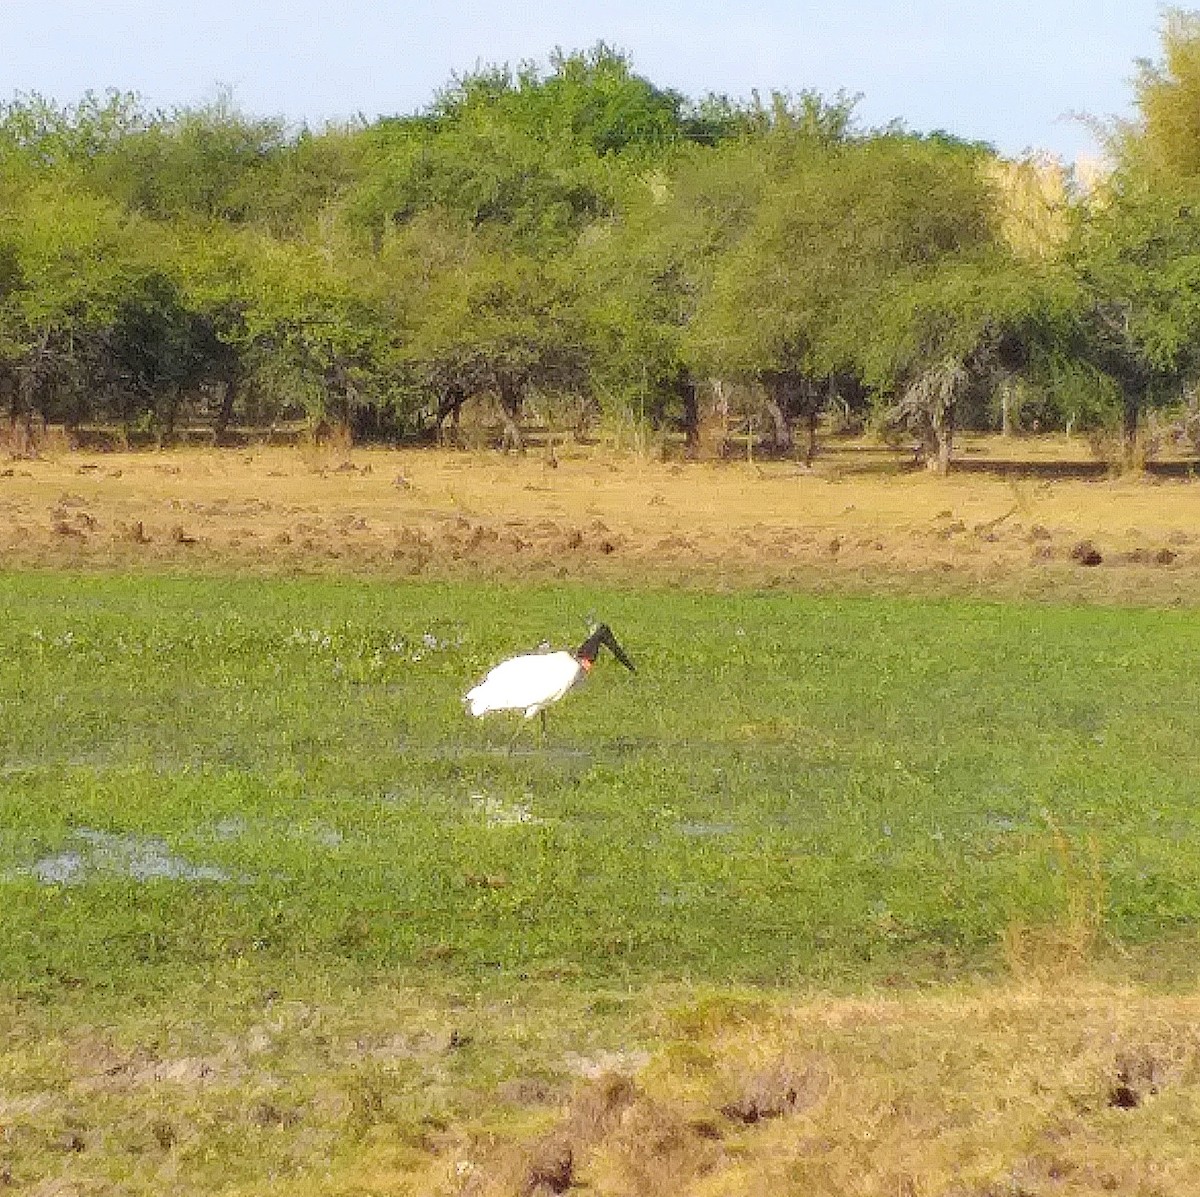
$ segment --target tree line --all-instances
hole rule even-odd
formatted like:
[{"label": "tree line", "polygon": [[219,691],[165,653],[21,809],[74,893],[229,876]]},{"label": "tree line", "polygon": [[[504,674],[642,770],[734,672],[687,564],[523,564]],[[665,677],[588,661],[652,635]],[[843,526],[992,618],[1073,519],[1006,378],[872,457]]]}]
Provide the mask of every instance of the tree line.
[{"label": "tree line", "polygon": [[116,91],[64,106],[32,94],[0,104],[0,404],[14,433],[43,425],[96,426],[168,440],[199,424],[217,438],[287,420],[347,429],[358,440],[453,436],[467,412],[492,412],[502,444],[519,448],[531,417],[563,427],[599,418],[677,436],[689,450],[739,424],[772,449],[813,454],[821,420],[906,430],[945,469],[957,428],[1106,430],[1131,455],[1150,412],[1190,413],[1200,353],[1200,14],[1171,9],[1163,16],[1161,59],[1138,65],[1134,118],[1100,128],[1110,169],[1088,186],[1052,159],[1005,160],[988,145],[902,127],[862,128],[851,95],[775,94],[740,103],[718,95],[694,101],[639,76],[625,56],[606,46],[553,56],[547,67],[487,68],[453,80],[421,113],[313,130],[244,115],[228,100],[164,113]]}]

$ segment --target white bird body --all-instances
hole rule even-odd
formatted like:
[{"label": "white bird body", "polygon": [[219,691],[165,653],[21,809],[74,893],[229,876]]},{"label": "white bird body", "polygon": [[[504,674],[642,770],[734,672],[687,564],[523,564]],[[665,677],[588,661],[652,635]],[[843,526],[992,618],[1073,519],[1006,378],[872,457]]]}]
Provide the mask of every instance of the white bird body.
[{"label": "white bird body", "polygon": [[525,719],[531,719],[548,706],[558,701],[585,678],[591,663],[583,664],[572,652],[564,651],[522,655],[505,661],[494,667],[481,682],[469,691],[465,697],[471,716],[479,717],[493,711],[524,710]]},{"label": "white bird body", "polygon": [[587,640],[574,652],[564,650],[521,655],[504,661],[492,668],[480,683],[466,693],[464,701],[471,716],[480,717],[492,711],[523,711],[525,720],[541,715],[543,737],[546,729],[545,709],[560,700],[587,677],[594,665],[601,647],[606,647],[630,672],[635,672],[634,666],[605,624],[595,625]]}]

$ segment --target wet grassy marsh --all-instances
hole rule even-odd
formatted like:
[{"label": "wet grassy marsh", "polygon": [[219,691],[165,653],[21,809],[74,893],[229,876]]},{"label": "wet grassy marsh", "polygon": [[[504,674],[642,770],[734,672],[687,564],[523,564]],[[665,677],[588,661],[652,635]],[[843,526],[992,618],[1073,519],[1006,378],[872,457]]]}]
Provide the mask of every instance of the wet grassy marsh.
[{"label": "wet grassy marsh", "polygon": [[[854,985],[882,978],[950,978],[1005,968],[1005,929],[1049,925],[1082,908],[1103,942],[1132,947],[1178,938],[1200,914],[1193,746],[1200,737],[1199,627],[1189,610],[1077,608],[961,601],[466,584],[12,574],[2,579],[0,881],[8,914],[0,928],[0,982],[20,992],[62,983],[129,988],[252,955],[258,961],[498,979],[540,976]],[[576,642],[592,610],[610,621],[640,666],[635,678],[604,660],[587,686],[553,710],[545,744],[532,725],[508,754],[510,721],[466,719],[460,694],[496,660],[541,641]]]}]

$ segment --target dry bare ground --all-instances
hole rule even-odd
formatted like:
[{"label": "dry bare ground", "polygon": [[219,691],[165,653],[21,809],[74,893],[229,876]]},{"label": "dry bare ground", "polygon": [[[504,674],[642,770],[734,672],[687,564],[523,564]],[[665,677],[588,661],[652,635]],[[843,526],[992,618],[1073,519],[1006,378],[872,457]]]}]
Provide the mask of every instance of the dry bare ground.
[{"label": "dry bare ground", "polygon": [[603,581],[925,590],[1145,602],[1190,602],[1200,599],[1200,488],[1183,462],[1142,475],[1115,479],[1092,461],[1079,441],[1006,442],[995,438],[964,445],[959,472],[942,480],[910,467],[902,455],[871,445],[841,446],[809,471],[790,462],[670,463],[615,456],[583,447],[517,457],[431,450],[330,450],[289,448],[118,453],[65,453],[51,458],[11,461],[0,468],[0,550],[10,565],[132,569],[185,568],[281,571],[584,578]]}]

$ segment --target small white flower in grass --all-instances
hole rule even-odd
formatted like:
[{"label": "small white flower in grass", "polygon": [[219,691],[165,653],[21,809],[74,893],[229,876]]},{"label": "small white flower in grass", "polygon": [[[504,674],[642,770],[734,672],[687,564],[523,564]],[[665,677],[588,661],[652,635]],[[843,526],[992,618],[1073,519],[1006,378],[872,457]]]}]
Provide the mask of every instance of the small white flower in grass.
[{"label": "small white flower in grass", "polygon": [[486,827],[497,828],[541,824],[543,820],[534,816],[529,802],[511,803],[491,795],[472,792],[471,797],[474,808],[482,815]]}]

